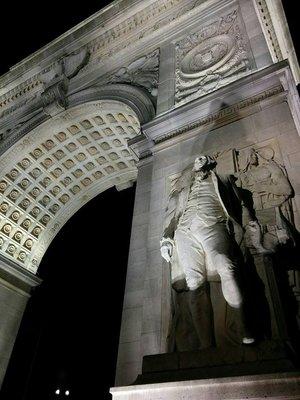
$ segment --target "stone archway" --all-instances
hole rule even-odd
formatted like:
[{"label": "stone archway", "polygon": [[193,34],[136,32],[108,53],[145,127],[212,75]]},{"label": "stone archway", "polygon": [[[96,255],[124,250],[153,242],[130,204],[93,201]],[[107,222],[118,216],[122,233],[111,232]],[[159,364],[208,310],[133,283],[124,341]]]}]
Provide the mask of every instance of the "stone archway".
[{"label": "stone archway", "polygon": [[68,219],[84,204],[98,194],[114,185],[119,189],[125,187],[136,179],[137,171],[135,164],[137,157],[127,148],[127,142],[140,134],[140,122],[131,108],[117,101],[102,100],[79,105],[70,109],[33,130],[7,151],[0,161],[0,166],[2,173],[0,184],[1,197],[0,210],[2,216],[0,224],[0,253],[31,272],[35,273],[46,249],[57,232]]},{"label": "stone archway", "polygon": [[135,141],[142,137],[140,125],[154,116],[154,106],[143,90],[122,84],[99,87],[82,91],[70,96],[68,109],[54,116],[43,118],[44,122],[38,125],[39,118],[35,118],[22,125],[22,129],[14,132],[10,143],[6,143],[7,148],[0,158],[0,233],[1,295],[7,300],[2,303],[3,312],[9,316],[6,321],[5,330],[0,332],[0,352],[3,356],[0,363],[0,382],[3,379],[18,329],[32,286],[39,284],[39,278],[34,276],[45,252],[55,235],[74,213],[95,196],[113,186],[120,190],[129,187],[137,178],[137,156],[128,146],[128,141]]},{"label": "stone archway", "polygon": [[[137,182],[120,337],[116,379],[117,386],[132,384],[142,371],[143,356],[167,353],[172,316],[172,303],[170,273],[161,256],[160,243],[171,184],[199,154],[224,157],[222,173],[241,174],[237,153],[268,146],[273,152],[279,165],[283,166],[294,190],[292,206],[296,226],[299,230],[300,192],[298,166],[299,157],[300,105],[296,85],[299,81],[299,67],[280,0],[273,6],[270,1],[138,0],[131,2],[120,0],[107,7],[14,67],[0,81],[0,160],[1,202],[4,211],[0,215],[2,246],[0,253],[0,381],[4,374],[19,324],[31,287],[40,283],[34,274],[49,242],[66,220],[85,202],[110,186],[124,187],[137,177]],[[154,370],[154,358],[145,359],[144,369],[155,380],[154,372],[167,376],[185,362],[173,354],[157,358],[160,370]],[[270,304],[274,311],[274,332],[285,329],[275,277],[271,275]],[[112,391],[114,397],[143,396],[144,392],[130,387]],[[299,297],[299,271],[293,270],[288,277],[293,292]],[[276,212],[262,213],[263,225],[276,228]],[[137,174],[134,154],[125,153],[128,138],[139,159]],[[199,394],[199,386],[196,382],[181,390]],[[260,260],[257,271],[271,270],[271,265]],[[272,394],[277,395],[272,378],[265,383]],[[283,385],[283,392],[286,397],[292,388],[292,377],[288,384],[289,390]],[[257,379],[247,386],[257,389]],[[179,375],[175,371],[171,378],[177,380]],[[141,123],[145,136],[138,131]],[[156,118],[152,101],[156,102]],[[283,262],[283,269],[290,266]]]}]

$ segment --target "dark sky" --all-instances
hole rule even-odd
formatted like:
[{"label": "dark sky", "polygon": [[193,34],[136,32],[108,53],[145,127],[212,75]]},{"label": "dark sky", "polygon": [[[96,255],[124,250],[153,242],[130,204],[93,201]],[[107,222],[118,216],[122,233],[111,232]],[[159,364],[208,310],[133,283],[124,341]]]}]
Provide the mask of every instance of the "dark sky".
[{"label": "dark sky", "polygon": [[68,387],[73,394],[72,399],[109,399],[108,388],[114,385],[114,373],[116,360],[127,262],[134,195],[134,187],[118,193],[113,187],[91,201],[72,217],[55,238],[44,257],[38,273],[44,279],[43,283],[34,293],[27,308],[0,400],[35,400],[55,398],[54,393],[56,387]]},{"label": "dark sky", "polygon": [[[97,398],[102,399],[108,398],[108,389],[113,383],[127,260],[134,193],[134,188],[119,193],[112,189],[97,197],[78,212],[65,226],[57,236],[44,257],[39,272],[44,281],[32,296],[24,318],[4,385],[0,400],[29,400],[55,398],[54,391],[57,385],[70,388],[73,399]],[[70,2],[59,0],[52,0],[48,2],[6,2],[6,11],[2,13],[0,28],[1,46],[0,74],[5,73],[10,67],[111,2],[87,0],[83,2]],[[296,47],[299,53],[298,28],[298,15],[295,1],[285,0],[284,4]]]},{"label": "dark sky", "polygon": [[0,36],[1,40],[0,74],[7,72],[9,68],[56,38],[101,9],[113,1],[94,0],[76,1],[53,0],[47,1],[34,1],[5,1],[5,11],[1,10]]},{"label": "dark sky", "polygon": [[[90,0],[85,0],[84,3],[74,1],[53,0],[44,2],[30,1],[5,1],[5,11],[2,9],[0,29],[1,47],[0,68],[0,75],[6,72],[10,67],[51,41],[105,6],[112,1]],[[298,55],[299,53],[299,16],[298,12],[297,1],[291,0],[282,0],[290,27],[291,32]]]}]

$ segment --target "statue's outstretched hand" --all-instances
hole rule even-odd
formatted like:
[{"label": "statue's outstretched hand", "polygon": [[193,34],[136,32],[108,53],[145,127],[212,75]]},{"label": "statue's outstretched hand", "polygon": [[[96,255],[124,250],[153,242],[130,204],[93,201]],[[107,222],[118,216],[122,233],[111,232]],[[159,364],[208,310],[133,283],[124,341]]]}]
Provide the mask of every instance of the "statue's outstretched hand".
[{"label": "statue's outstretched hand", "polygon": [[161,244],[161,248],[160,249],[162,257],[168,262],[170,262],[173,252],[173,244],[171,242],[167,241]]}]

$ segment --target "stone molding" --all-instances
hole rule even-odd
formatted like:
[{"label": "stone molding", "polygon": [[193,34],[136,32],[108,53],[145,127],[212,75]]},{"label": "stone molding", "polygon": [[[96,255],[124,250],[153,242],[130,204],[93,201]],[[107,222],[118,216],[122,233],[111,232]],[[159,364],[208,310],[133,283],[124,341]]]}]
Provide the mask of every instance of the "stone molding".
[{"label": "stone molding", "polygon": [[288,26],[281,0],[251,0],[254,4],[258,18],[260,23],[272,57],[273,61],[276,62],[288,59],[290,64],[293,76],[297,85],[300,81],[300,71],[299,64]]},{"label": "stone molding", "polygon": [[285,69],[283,73],[280,76],[280,80],[282,85],[284,89],[288,94],[287,99],[293,118],[299,137],[300,135],[300,100],[298,91],[293,79],[292,75],[292,71],[288,69]]},{"label": "stone molding", "polygon": [[[42,90],[42,82],[38,80],[39,81],[31,80],[34,82],[25,82],[19,85],[16,89],[11,91],[8,96],[2,96],[2,100],[0,102],[0,118],[3,118],[7,116],[12,113],[19,108],[21,108],[30,103],[32,103],[37,100],[38,95],[36,94],[38,93],[40,94]],[[10,108],[10,104],[14,104],[11,106]]]},{"label": "stone molding", "polygon": [[259,18],[264,34],[266,40],[273,60],[275,62],[282,61],[283,59],[282,53],[276,36],[272,19],[266,2],[265,0],[253,0],[257,14],[258,14]]},{"label": "stone molding", "polygon": [[100,86],[96,86],[80,91],[69,96],[68,97],[69,106],[72,107],[76,105],[98,100],[112,100],[119,101],[129,106],[137,115],[141,124],[148,122],[155,116],[155,109],[153,104],[147,91],[137,87],[126,84],[118,83],[120,84],[109,84]]},{"label": "stone molding", "polygon": [[272,88],[259,93],[256,95],[240,102],[236,103],[231,106],[223,108],[219,111],[210,114],[201,119],[173,131],[169,132],[165,135],[154,140],[155,144],[160,143],[168,139],[185,133],[201,126],[209,125],[217,121],[219,123],[214,127],[217,128],[223,124],[228,123],[229,120],[233,121],[238,119],[237,112],[252,106],[262,101],[270,98],[284,92],[283,87],[279,85]]},{"label": "stone molding", "polygon": [[136,155],[140,161],[152,155],[152,148],[154,143],[150,140],[143,134],[143,133],[128,141],[128,145],[130,148]]},{"label": "stone molding", "polygon": [[[280,78],[289,71],[288,63],[284,62],[273,65],[255,73],[250,76],[247,76],[201,98],[195,100],[178,108],[175,108],[166,115],[160,115],[142,127],[145,135],[157,145],[162,143],[171,138],[176,137],[200,127],[205,130],[215,128],[245,116],[250,113],[256,112],[261,102],[283,101],[290,97],[291,93],[291,88],[284,88]],[[226,105],[221,103],[220,99],[229,99]],[[234,102],[236,91],[238,89],[239,97]]]},{"label": "stone molding", "polygon": [[19,292],[29,298],[31,289],[41,284],[42,280],[28,271],[21,267],[17,264],[0,254],[0,280],[2,284],[10,289]]},{"label": "stone molding", "polygon": [[[191,0],[140,0],[128,6],[131,10],[126,10],[125,17],[113,18],[109,21],[105,21],[98,22],[97,34],[94,27],[89,32],[89,24],[94,25],[99,18],[106,12],[106,8],[94,16],[95,20],[91,21],[92,17],[83,22],[80,27],[77,27],[79,34],[86,36],[91,35],[90,40],[84,40],[87,42],[83,47],[79,47],[77,51],[84,48],[89,52],[91,58],[87,66],[81,71],[81,75],[92,69],[105,59],[112,56],[117,52],[144,38],[153,32],[165,27],[168,23],[178,19],[198,5],[199,0],[189,1]],[[41,85],[40,75],[48,69],[49,65],[53,68],[59,61],[55,55],[54,49],[59,42],[61,50],[65,54],[71,38],[74,43],[74,31],[70,30],[60,38],[56,39],[46,47],[19,63],[0,79],[0,106],[3,106],[11,102],[13,98],[19,97],[31,90],[33,86],[37,86]],[[21,71],[32,71],[32,76],[26,80],[7,91],[5,88],[15,81]],[[120,4],[114,6],[116,12],[125,7],[125,0],[123,6],[121,0]],[[39,73],[34,72],[38,63],[42,63]],[[47,60],[45,56],[46,49],[50,53]],[[86,23],[88,32],[84,32],[83,28]],[[119,20],[117,25],[112,23],[115,20]],[[48,61],[48,66],[42,67]]]},{"label": "stone molding", "polygon": [[2,135],[0,143],[0,155],[6,151],[19,140],[25,135],[45,122],[51,117],[39,111],[31,117],[24,121],[23,119],[19,120],[13,129],[8,129],[8,131]]},{"label": "stone molding", "polygon": [[235,377],[195,380],[164,383],[158,383],[142,385],[133,385],[121,387],[116,387],[109,389],[112,395],[114,400],[121,399],[141,400],[143,399],[162,400],[173,399],[171,400],[194,399],[211,399],[218,400],[247,399],[245,398],[258,400],[263,398],[274,399],[290,399],[299,400],[299,390],[300,378],[298,372],[286,372],[284,373],[279,373],[260,375],[251,375]]},{"label": "stone molding", "polygon": [[[40,96],[43,90],[43,75],[51,70],[56,69],[64,58],[71,58],[77,54],[84,53],[89,55],[77,75],[72,75],[69,94],[94,82],[98,82],[107,72],[105,65],[110,65],[117,70],[121,68],[120,60],[125,56],[123,66],[130,65],[135,59],[143,57],[143,50],[146,44],[151,52],[156,39],[156,48],[162,41],[175,35],[183,28],[185,20],[189,25],[194,24],[199,16],[205,16],[208,9],[213,13],[236,3],[232,0],[227,0],[220,3],[216,0],[132,0],[130,5],[123,0],[106,8],[55,40],[47,46],[13,67],[0,80],[0,117],[5,119],[10,117],[16,111],[24,110],[32,107],[37,108],[42,105]],[[290,57],[294,74],[298,69],[292,44],[287,38],[283,44],[277,41],[279,23],[274,23],[274,6],[277,10],[279,0],[276,0],[276,7],[268,1],[262,0],[263,17],[267,14],[267,20],[273,23],[270,30],[272,42],[278,51],[285,45],[285,53],[294,54]],[[122,56],[115,58],[119,51]],[[261,18],[261,24],[265,23],[265,19]],[[61,110],[59,105],[57,111]],[[127,55],[123,50],[127,50]]]},{"label": "stone molding", "polygon": [[[66,97],[68,108],[71,108],[78,105],[100,100],[113,100],[120,101],[133,109],[141,124],[145,123],[153,119],[155,113],[155,109],[149,93],[146,90],[125,84],[111,84],[109,85],[97,86],[79,91]],[[50,117],[49,113],[45,112],[39,103],[39,107],[33,112],[26,117],[26,116],[21,117],[15,116],[13,128],[4,128],[4,132],[0,138],[0,155],[4,152],[26,134],[48,120]],[[64,110],[62,107],[60,111]]]}]

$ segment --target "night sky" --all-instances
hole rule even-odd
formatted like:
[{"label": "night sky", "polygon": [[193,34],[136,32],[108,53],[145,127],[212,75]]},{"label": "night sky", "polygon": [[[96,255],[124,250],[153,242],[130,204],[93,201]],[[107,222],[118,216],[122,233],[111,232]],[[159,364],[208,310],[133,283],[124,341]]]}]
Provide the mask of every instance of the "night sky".
[{"label": "night sky", "polygon": [[[70,390],[72,399],[109,399],[108,388],[113,385],[127,262],[134,195],[134,187],[121,192],[111,189],[101,194],[76,213],[57,235],[43,258],[39,271],[43,283],[33,294],[25,313],[1,395],[1,400],[27,400],[60,398],[53,393],[57,387]],[[111,2],[107,1],[64,2],[60,0],[52,0],[45,2],[6,2],[6,11],[2,13],[2,19],[0,27],[1,47],[0,74],[5,73],[10,67]],[[296,4],[291,0],[285,0],[284,4],[298,55],[299,49]]]},{"label": "night sky", "polygon": [[114,187],[92,200],[73,216],[57,235],[43,258],[38,275],[43,278],[43,283],[34,293],[30,301],[25,314],[3,390],[1,400],[27,400],[59,398],[53,394],[57,386],[68,388],[73,395],[71,399],[109,399],[109,387],[114,385],[114,375],[116,360],[127,262],[134,195],[134,187],[118,193]]}]

